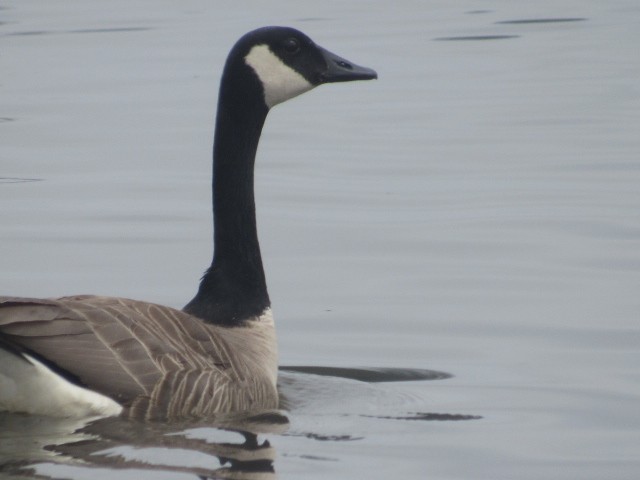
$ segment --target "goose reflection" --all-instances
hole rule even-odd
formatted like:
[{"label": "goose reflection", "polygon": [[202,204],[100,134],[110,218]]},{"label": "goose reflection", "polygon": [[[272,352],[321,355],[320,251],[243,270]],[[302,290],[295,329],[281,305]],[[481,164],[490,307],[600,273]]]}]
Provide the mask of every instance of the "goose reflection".
[{"label": "goose reflection", "polygon": [[370,431],[380,432],[384,425],[393,422],[465,421],[480,419],[477,415],[453,412],[428,412],[423,409],[427,404],[419,397],[407,396],[399,389],[384,387],[397,382],[434,381],[445,380],[453,376],[444,372],[422,369],[330,367],[314,366],[281,366],[279,377],[279,410],[270,410],[248,415],[226,415],[204,420],[184,419],[169,419],[163,422],[152,422],[122,417],[112,417],[88,421],[0,413],[0,477],[12,479],[38,478],[45,480],[56,478],[87,478],[87,469],[126,473],[138,472],[134,478],[151,478],[152,472],[174,473],[201,479],[240,479],[255,480],[276,478],[275,451],[270,439],[277,442],[284,451],[279,453],[281,458],[296,456],[286,446],[292,441],[305,449],[305,458],[323,459],[321,443],[362,441]]},{"label": "goose reflection", "polygon": [[269,411],[253,415],[218,418],[207,422],[150,423],[133,421],[117,417],[103,418],[82,424],[79,420],[58,419],[14,414],[1,414],[0,421],[4,432],[0,436],[0,444],[6,439],[15,443],[19,431],[24,441],[13,448],[3,445],[4,458],[0,457],[0,473],[18,479],[28,475],[42,480],[74,476],[75,469],[98,468],[112,470],[136,470],[141,472],[167,472],[191,474],[201,479],[276,479],[274,466],[275,450],[267,439],[263,438],[264,434],[282,434],[287,428],[289,419],[278,411]]}]

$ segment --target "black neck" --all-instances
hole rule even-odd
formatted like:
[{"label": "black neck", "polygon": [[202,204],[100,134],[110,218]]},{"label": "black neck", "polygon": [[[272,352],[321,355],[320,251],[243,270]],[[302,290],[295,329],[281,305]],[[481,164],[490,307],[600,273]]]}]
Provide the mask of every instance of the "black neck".
[{"label": "black neck", "polygon": [[[254,163],[260,135],[268,110],[264,103],[262,89],[254,75],[241,75],[243,66],[227,65],[222,80],[220,91],[214,143],[213,168],[214,254],[212,264],[203,277],[197,294],[184,310],[209,322],[229,326],[241,325],[246,319],[260,314],[270,305],[257,235],[254,195]],[[235,71],[241,73],[235,76],[230,73]]]}]

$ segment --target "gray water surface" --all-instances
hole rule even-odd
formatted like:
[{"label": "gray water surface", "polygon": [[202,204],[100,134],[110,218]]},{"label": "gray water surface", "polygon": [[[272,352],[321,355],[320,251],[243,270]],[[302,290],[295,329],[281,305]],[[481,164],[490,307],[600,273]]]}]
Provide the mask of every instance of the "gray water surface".
[{"label": "gray water surface", "polygon": [[[143,426],[110,421],[84,426],[75,422],[0,415],[0,475],[38,474],[45,478],[186,478],[241,475],[224,469],[259,465],[264,478],[603,479],[636,479],[640,470],[640,134],[640,6],[634,0],[599,1],[323,2],[239,2],[121,0],[108,3],[5,1],[0,20],[0,294],[43,297],[85,293],[124,296],[180,307],[190,299],[211,256],[210,153],[218,80],[227,51],[241,34],[260,25],[287,24],[301,29],[326,48],[379,72],[379,81],[324,86],[272,110],[260,146],[256,177],[260,241],[278,329],[281,365],[316,367],[324,371],[281,371],[286,424],[271,416],[254,424]],[[380,383],[323,367],[371,372],[433,370],[451,377]],[[257,432],[253,441],[234,430]]]}]

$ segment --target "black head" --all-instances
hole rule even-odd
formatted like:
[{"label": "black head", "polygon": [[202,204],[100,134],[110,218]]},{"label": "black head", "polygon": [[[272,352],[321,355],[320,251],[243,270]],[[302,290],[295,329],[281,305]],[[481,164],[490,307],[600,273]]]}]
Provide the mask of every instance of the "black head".
[{"label": "black head", "polygon": [[287,27],[264,27],[245,34],[235,45],[229,55],[226,68],[245,69],[249,67],[262,86],[265,104],[269,108],[309,90],[318,85],[326,83],[373,79],[378,77],[374,70],[356,65],[318,46],[307,36],[298,30]]},{"label": "black head", "polygon": [[295,29],[284,27],[265,27],[245,34],[233,47],[227,59],[220,87],[214,147],[213,203],[214,207],[214,257],[211,267],[202,279],[198,293],[183,310],[210,322],[228,326],[240,325],[244,320],[261,315],[270,306],[257,236],[253,186],[253,169],[259,140],[266,116],[271,107],[324,83],[372,79],[377,78],[376,72],[349,62],[316,45],[310,38]]}]

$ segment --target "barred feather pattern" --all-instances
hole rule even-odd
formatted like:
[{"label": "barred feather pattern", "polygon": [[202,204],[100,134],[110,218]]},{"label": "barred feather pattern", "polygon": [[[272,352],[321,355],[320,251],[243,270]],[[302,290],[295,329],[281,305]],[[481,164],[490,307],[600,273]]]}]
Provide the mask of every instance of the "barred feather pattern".
[{"label": "barred feather pattern", "polygon": [[179,310],[150,303],[121,298],[85,295],[52,299],[39,299],[0,297],[0,339],[14,348],[35,356],[75,383],[109,397],[124,407],[123,415],[141,419],[162,419],[212,416],[216,414],[277,408],[277,354],[275,328],[270,309],[257,317],[246,320],[242,326],[228,328],[210,324]]}]

